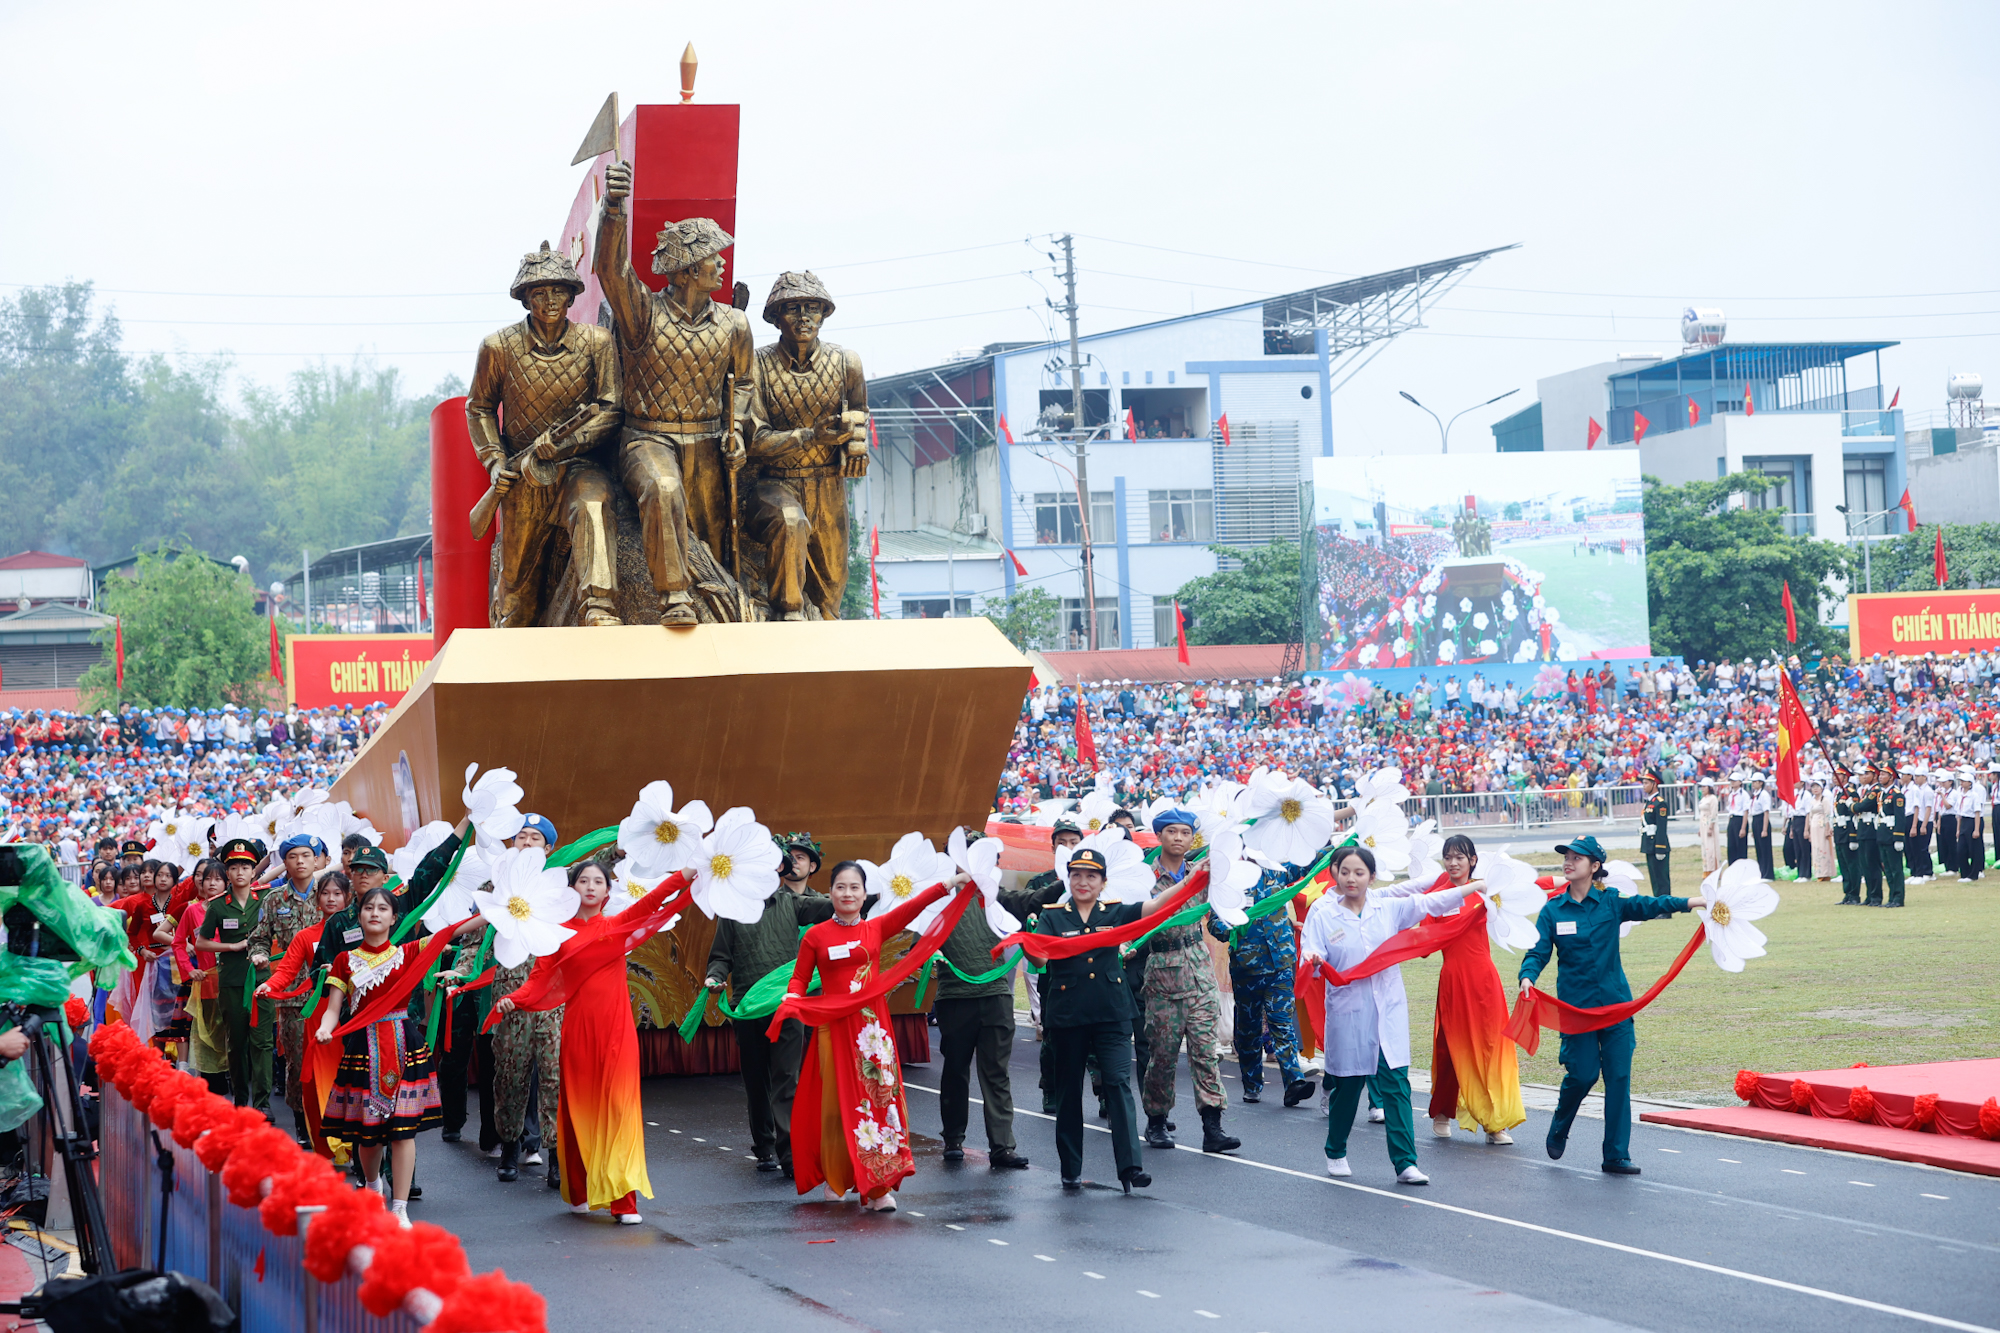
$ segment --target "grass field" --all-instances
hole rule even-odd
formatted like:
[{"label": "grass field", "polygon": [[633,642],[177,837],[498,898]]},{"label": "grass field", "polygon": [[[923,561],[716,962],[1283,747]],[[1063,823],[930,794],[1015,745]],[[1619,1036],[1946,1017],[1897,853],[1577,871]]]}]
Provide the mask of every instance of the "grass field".
[{"label": "grass field", "polygon": [[[1975,883],[1935,882],[1911,886],[1903,911],[1838,906],[1839,882],[1778,883],[1784,905],[1758,925],[1769,938],[1768,953],[1737,974],[1722,973],[1704,947],[1670,987],[1636,1019],[1638,1039],[1632,1082],[1637,1095],[1720,1105],[1735,1104],[1733,1077],[1743,1067],[1764,1073],[1986,1057],[2000,1052],[2000,870]],[[1668,966],[1698,924],[1691,914],[1638,924],[1621,946],[1625,967],[1635,995],[1650,985]],[[1413,1064],[1427,1067],[1439,962],[1429,959],[1402,966],[1410,1003]],[[1557,1034],[1545,1031],[1537,1056],[1520,1055],[1523,1082],[1551,1084],[1561,1081]],[[1692,894],[1701,880],[1699,849],[1673,852],[1675,891]],[[1511,1002],[1520,955],[1493,951]],[[1556,969],[1552,966],[1542,983],[1552,991]]]},{"label": "grass field", "polygon": [[1542,592],[1547,603],[1559,610],[1562,623],[1591,641],[1577,644],[1580,650],[1646,645],[1650,638],[1644,563],[1628,564],[1620,554],[1586,556],[1572,555],[1572,543],[1565,541],[1511,544],[1496,548],[1498,554],[1514,557],[1545,576]]}]

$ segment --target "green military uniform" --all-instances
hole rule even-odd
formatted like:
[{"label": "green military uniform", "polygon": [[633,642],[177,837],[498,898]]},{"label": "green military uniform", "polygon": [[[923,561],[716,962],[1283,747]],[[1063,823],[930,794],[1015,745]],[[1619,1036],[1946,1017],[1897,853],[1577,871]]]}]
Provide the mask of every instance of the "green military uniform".
[{"label": "green military uniform", "polygon": [[[1900,907],[1904,905],[1906,869],[1904,853],[1910,822],[1905,793],[1892,776],[1890,783],[1881,789],[1876,828],[1882,872],[1888,888],[1886,907]],[[1881,900],[1871,887],[1870,902],[1881,904]]]},{"label": "green military uniform", "polygon": [[1668,837],[1669,803],[1664,791],[1656,788],[1643,807],[1640,848],[1647,870],[1652,894],[1657,897],[1670,895],[1672,889]]},{"label": "green military uniform", "polygon": [[[1058,1112],[1059,1088],[1053,1043],[1048,1039],[1044,1022],[1044,1037],[1041,1044],[1039,1059],[1043,1114],[1052,1115]],[[1046,900],[1052,902],[1064,892],[1062,881],[1056,871],[1050,870],[1034,876],[1023,891],[1031,895],[1043,896],[1053,892]],[[1136,971],[1129,957],[1124,964],[1136,1013],[1143,1013],[1143,954],[1139,954],[1140,961]],[[1093,1054],[1086,1054],[1086,1064],[1093,1093],[1099,1099],[1099,1116],[1103,1119],[1107,1108],[1104,1101],[1102,1075]],[[1046,973],[1030,975],[1029,984],[1036,987],[1042,1003],[1046,1004]]]},{"label": "green military uniform", "polygon": [[1866,883],[1867,895],[1864,905],[1880,905],[1882,901],[1882,876],[1881,843],[1877,836],[1877,824],[1881,803],[1878,791],[1870,785],[1858,788],[1854,806],[1859,862],[1859,878]]},{"label": "green military uniform", "polygon": [[[247,951],[217,952],[218,984],[229,1048],[228,1059],[233,1101],[264,1111],[270,1097],[274,1014],[272,1006],[258,1006],[257,1023],[251,1024],[252,990],[269,972],[253,966]],[[209,903],[197,936],[228,945],[247,941],[260,921],[261,903],[254,893],[240,904],[229,891]]]},{"label": "green military uniform", "polygon": [[[282,880],[262,894],[258,923],[250,933],[249,961],[259,969],[260,979],[267,978],[272,964],[283,957],[296,935],[318,923],[321,918],[317,895],[309,882],[307,895],[302,900],[287,881]],[[289,998],[259,1002],[260,1013],[266,1004],[276,1011],[276,1048],[285,1060],[284,1097],[300,1136],[306,1133],[300,1072],[304,1062],[304,1006],[309,993]]]},{"label": "green military uniform", "polygon": [[1858,797],[1851,786],[1843,786],[1836,801],[1833,834],[1842,885],[1843,896],[1839,905],[1860,905],[1861,858],[1857,814]]},{"label": "green military uniform", "polygon": [[[1043,981],[1043,1020],[1046,1043],[1054,1048],[1058,1098],[1056,1137],[1062,1182],[1072,1188],[1081,1181],[1084,1144],[1082,1098],[1086,1055],[1094,1055],[1104,1076],[1104,1098],[1116,1165],[1121,1179],[1145,1181],[1139,1162],[1140,1144],[1131,1093],[1131,1033],[1136,1012],[1116,948],[1108,947],[1048,962]],[[1045,909],[1037,920],[1035,933],[1063,937],[1094,933],[1138,920],[1143,910],[1138,904],[1096,905],[1086,921],[1073,904]]]},{"label": "green military uniform", "polygon": [[[978,976],[995,969],[992,951],[1000,940],[977,907],[965,911],[940,951],[957,970],[940,969],[934,1010],[943,1060],[940,1081],[942,1133],[947,1153],[962,1148],[969,1120],[970,1075],[975,1059],[983,1100],[983,1121],[993,1165],[1026,1166],[1026,1159],[1019,1156],[1013,1130],[1013,1110],[1009,1069],[1015,1026],[1012,968],[996,979],[975,985],[960,978],[959,972]],[[1060,881],[1037,889],[1000,892],[999,904],[1017,919],[1025,920],[1063,895]]]}]

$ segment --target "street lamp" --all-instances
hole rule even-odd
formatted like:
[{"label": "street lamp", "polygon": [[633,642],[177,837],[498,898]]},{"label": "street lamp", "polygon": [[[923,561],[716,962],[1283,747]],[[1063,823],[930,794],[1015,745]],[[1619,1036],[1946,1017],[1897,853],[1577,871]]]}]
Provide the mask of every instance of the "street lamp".
[{"label": "street lamp", "polygon": [[[1853,537],[1853,524],[1857,518],[1865,525],[1876,519],[1901,511],[1900,505],[1856,515],[1851,514],[1846,505],[1836,505],[1835,509],[1843,518],[1845,536],[1851,544]],[[1865,530],[1862,536],[1864,554],[1864,591],[1872,594],[1872,544]]]},{"label": "street lamp", "polygon": [[1460,417],[1471,411],[1493,404],[1518,392],[1518,389],[1511,389],[1489,399],[1460,411],[1447,421],[1439,419],[1436,413],[1423,404],[1407,391],[1399,391],[1400,396],[1433,417],[1433,420],[1439,424],[1441,435],[1441,453],[1448,453],[1449,427]]}]

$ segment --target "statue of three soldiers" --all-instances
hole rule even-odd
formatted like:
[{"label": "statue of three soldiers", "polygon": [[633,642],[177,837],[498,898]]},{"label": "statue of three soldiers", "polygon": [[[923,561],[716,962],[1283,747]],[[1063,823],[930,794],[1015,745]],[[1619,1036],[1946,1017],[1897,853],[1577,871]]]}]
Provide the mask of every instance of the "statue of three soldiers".
[{"label": "statue of three soldiers", "polygon": [[[472,443],[492,482],[502,526],[490,617],[495,628],[538,624],[557,532],[567,533],[579,624],[618,624],[616,485],[625,487],[638,511],[645,557],[663,626],[696,625],[702,550],[743,587],[738,618],[837,619],[847,577],[849,538],[845,480],[867,475],[866,383],[858,356],[818,337],[836,305],[813,273],[783,273],[765,301],[761,316],[779,330],[778,342],[756,350],[746,314],[714,300],[732,238],[708,218],[677,222],[659,231],[651,265],[668,283],[654,294],[630,264],[624,201],[631,191],[630,166],[609,167],[593,263],[612,319],[609,329],[570,322],[567,310],[585,286],[567,257],[543,246],[524,257],[509,293],[529,311],[526,319],[486,337],[480,348],[466,408]],[[742,552],[745,539],[762,552],[755,580]]]}]

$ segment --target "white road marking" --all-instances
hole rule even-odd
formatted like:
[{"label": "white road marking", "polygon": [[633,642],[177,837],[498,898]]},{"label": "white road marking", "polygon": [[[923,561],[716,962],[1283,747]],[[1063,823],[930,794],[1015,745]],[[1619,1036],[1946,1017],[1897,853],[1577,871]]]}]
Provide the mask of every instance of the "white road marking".
[{"label": "white road marking", "polygon": [[[646,1121],[646,1125],[650,1127],[659,1127],[658,1122]],[[679,1131],[675,1130],[670,1132],[678,1133]]]},{"label": "white road marking", "polygon": [[956,1231],[962,1231],[965,1229],[962,1225],[956,1224],[945,1224],[947,1228]]},{"label": "white road marking", "polygon": [[1155,1299],[1159,1298],[1159,1294],[1143,1289],[1136,1289],[1138,1294],[1144,1297]]},{"label": "white road marking", "polygon": [[1808,1173],[1805,1172],[1787,1168],[1780,1170],[1784,1173],[1804,1176]]},{"label": "white road marking", "polygon": [[705,1143],[706,1139],[695,1135],[692,1140],[699,1143]]},{"label": "white road marking", "polygon": [[1734,1159],[1718,1158],[1717,1161],[1730,1164],[1742,1164],[1740,1160]]},{"label": "white road marking", "polygon": [[1919,1197],[1936,1200],[1948,1200],[1949,1196],[1938,1195],[1938,1194],[1923,1193]]},{"label": "white road marking", "polygon": [[1847,1182],[1852,1185],[1871,1188],[1875,1187],[1873,1183],[1854,1180]]},{"label": "white road marking", "polygon": [[[1177,1145],[1177,1150],[1196,1154],[1203,1159],[1283,1174],[1321,1185],[1355,1191],[1402,1204],[1428,1207],[1471,1218],[1757,1284],[1968,1333],[2000,1333],[1997,1329],[1736,1269],[1490,1213],[1403,1191],[1394,1191],[1266,1163],[1231,1154],[1202,1154],[1197,1146]],[[1018,1108],[1015,1113],[1051,1121],[1056,1117]],[[905,1080],[905,1087],[936,1093],[940,1090]],[[1086,1128],[1109,1134],[1109,1128],[1086,1123]],[[1102,1274],[1086,1273],[1090,1277],[1102,1279]]]},{"label": "white road marking", "polygon": [[1055,1262],[1054,1257],[1036,1253],[1033,1257],[1040,1261],[1051,1262]]},{"label": "white road marking", "polygon": [[921,1212],[911,1211],[907,1214],[912,1217],[922,1218],[926,1215]]},{"label": "white road marking", "polygon": [[1003,1240],[995,1238],[988,1238],[988,1243],[998,1246],[1007,1246],[1009,1243]]},{"label": "white road marking", "polygon": [[1682,1150],[1666,1148],[1660,1148],[1656,1150],[1663,1153],[1679,1155]]},{"label": "white road marking", "polygon": [[675,1129],[670,1129],[670,1133],[678,1135],[682,1133],[682,1131]]},{"label": "white road marking", "polygon": [[1217,1314],[1201,1309],[1195,1309],[1194,1313],[1200,1316],[1211,1319],[1217,1319],[1221,1317]]},{"label": "white road marking", "polygon": [[1104,1275],[1094,1272],[1086,1271],[1083,1275],[1089,1278],[1097,1280],[1104,1280]]}]

